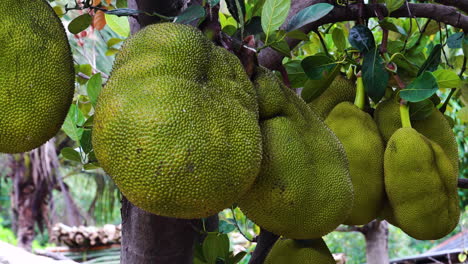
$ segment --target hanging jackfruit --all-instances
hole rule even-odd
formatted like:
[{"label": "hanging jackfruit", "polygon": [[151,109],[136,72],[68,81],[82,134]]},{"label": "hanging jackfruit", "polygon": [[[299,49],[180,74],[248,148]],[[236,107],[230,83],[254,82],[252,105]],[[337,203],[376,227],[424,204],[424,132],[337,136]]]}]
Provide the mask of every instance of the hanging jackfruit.
[{"label": "hanging jackfruit", "polygon": [[320,117],[324,120],[334,107],[340,103],[345,101],[352,102],[354,101],[356,90],[355,84],[351,81],[340,75],[338,75],[333,81],[329,87],[319,96],[307,104],[313,111],[317,112]]},{"label": "hanging jackfruit", "polygon": [[317,239],[304,241],[298,241],[290,239],[278,239],[277,241],[273,246],[266,258],[264,264],[334,264],[336,263],[326,244],[321,237]]},{"label": "hanging jackfruit", "polygon": [[165,23],[147,26],[127,41],[117,56],[110,78],[99,96],[96,108],[93,133],[93,146],[99,163],[112,178],[125,196],[135,205],[142,209],[158,215],[181,218],[199,218],[211,215],[229,206],[252,185],[259,171],[261,158],[261,136],[258,121],[258,107],[253,86],[237,58],[224,49],[214,46],[199,30],[185,25]]},{"label": "hanging jackfruit", "polygon": [[260,119],[260,125],[263,137],[263,156],[260,173],[251,189],[239,199],[238,205],[246,215],[261,227],[271,232],[290,238],[303,239],[318,238],[332,231],[347,218],[352,206],[353,196],[353,191],[349,175],[348,164],[344,150],[338,139],[318,116],[293,92],[288,88],[271,72],[264,68],[258,68],[254,79],[254,83],[258,96]]},{"label": "hanging jackfruit", "polygon": [[325,122],[336,135],[344,146],[349,163],[350,174],[354,190],[354,204],[350,215],[344,223],[350,225],[362,225],[371,221],[377,217],[382,207],[385,192],[384,189],[383,160],[384,150],[384,144],[376,124],[370,115],[362,110],[354,104],[349,102],[342,102],[335,107],[326,118]]},{"label": "hanging jackfruit", "polygon": [[450,233],[457,225],[459,216],[457,185],[457,172],[452,165],[451,161],[442,148],[436,143],[427,138],[414,129],[405,127],[397,130],[391,137],[387,145],[384,156],[385,186],[394,220],[399,227],[407,234],[417,239],[425,240],[441,238]]},{"label": "hanging jackfruit", "polygon": [[61,22],[49,4],[43,0],[18,1],[14,0],[3,0],[0,6],[0,152],[9,153],[25,152],[38,147],[54,136],[60,128],[65,118],[71,103],[74,92],[74,68],[70,48],[66,34]]}]

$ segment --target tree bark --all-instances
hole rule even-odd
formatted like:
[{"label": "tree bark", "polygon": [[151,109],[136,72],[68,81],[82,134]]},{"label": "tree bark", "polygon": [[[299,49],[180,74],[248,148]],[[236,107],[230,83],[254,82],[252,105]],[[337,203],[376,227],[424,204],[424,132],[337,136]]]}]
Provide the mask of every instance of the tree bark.
[{"label": "tree bark", "polygon": [[366,256],[368,264],[389,264],[388,247],[388,223],[385,221],[381,221],[375,220],[370,223],[366,225],[363,231],[362,231],[365,237],[366,245]]}]

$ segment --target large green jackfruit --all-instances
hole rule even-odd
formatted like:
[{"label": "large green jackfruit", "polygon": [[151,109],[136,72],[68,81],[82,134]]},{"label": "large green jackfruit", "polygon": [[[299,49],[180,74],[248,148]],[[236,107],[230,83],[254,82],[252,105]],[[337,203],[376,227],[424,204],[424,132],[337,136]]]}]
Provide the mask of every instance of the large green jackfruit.
[{"label": "large green jackfruit", "polygon": [[11,153],[25,152],[40,146],[56,134],[64,121],[72,100],[74,92],[74,68],[70,48],[66,34],[61,22],[49,4],[43,0],[2,0],[0,7],[0,152]]},{"label": "large green jackfruit", "polygon": [[326,244],[325,243],[322,238],[306,241],[297,241],[290,239],[278,239],[270,251],[265,260],[264,264],[334,264],[336,263]]},{"label": "large green jackfruit", "polygon": [[458,205],[457,180],[457,171],[453,168],[452,163],[441,147],[412,128],[400,128],[391,136],[384,155],[385,186],[394,220],[399,227],[410,236],[422,240],[439,239],[450,233],[457,225],[460,213]]},{"label": "large green jackfruit", "polygon": [[384,187],[383,159],[384,153],[384,144],[379,131],[375,122],[369,114],[363,111],[351,102],[342,102],[335,107],[326,118],[325,122],[336,135],[344,146],[349,163],[350,174],[354,190],[354,204],[350,215],[344,223],[351,225],[362,225],[371,221],[377,217],[381,209],[385,194]]},{"label": "large green jackfruit", "polygon": [[[449,123],[443,114],[435,108],[434,109],[431,114],[425,119],[421,120],[411,120],[412,127],[422,134],[442,147],[452,163],[452,164],[458,172],[458,145],[456,141],[455,136]],[[378,126],[384,141],[387,142],[396,130],[402,127],[400,112],[400,103],[395,99],[395,95],[380,103],[377,107],[374,114],[374,118]]]},{"label": "large green jackfruit", "polygon": [[269,231],[290,238],[303,239],[318,238],[333,230],[346,219],[352,206],[353,196],[352,184],[349,177],[348,164],[344,150],[338,139],[318,116],[293,92],[288,88],[271,72],[263,68],[258,68],[254,81],[258,96],[263,148],[263,157],[261,165],[261,170],[253,186],[238,202],[239,206],[247,216],[260,226]]},{"label": "large green jackfruit", "polygon": [[117,57],[110,78],[99,96],[96,108],[93,133],[93,146],[99,163],[112,178],[125,196],[134,204],[142,209],[159,215],[181,218],[197,218],[209,216],[229,206],[252,185],[259,171],[261,158],[261,135],[258,123],[258,108],[255,91],[239,60],[224,49],[214,46],[199,30],[185,25],[165,23],[148,26],[126,41]]},{"label": "large green jackfruit", "polygon": [[340,103],[345,101],[352,102],[354,101],[356,93],[356,85],[351,81],[340,75],[338,75],[333,81],[329,87],[318,97],[313,100],[307,104],[312,110],[317,112],[320,117],[324,120],[334,107]]}]

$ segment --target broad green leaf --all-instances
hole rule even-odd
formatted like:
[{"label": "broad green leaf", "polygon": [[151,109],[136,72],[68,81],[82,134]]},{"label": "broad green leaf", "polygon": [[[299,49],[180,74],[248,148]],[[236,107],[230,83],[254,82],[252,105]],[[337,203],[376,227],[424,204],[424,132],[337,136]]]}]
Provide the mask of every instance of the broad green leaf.
[{"label": "broad green leaf", "polygon": [[80,144],[84,152],[87,154],[93,149],[91,140],[92,134],[92,130],[90,129],[84,129],[82,136],[80,140]]},{"label": "broad green leaf", "polygon": [[405,0],[385,0],[386,8],[387,6],[388,12],[389,14],[394,11],[400,8],[405,2]]},{"label": "broad green leaf", "polygon": [[461,83],[461,79],[459,77],[455,72],[451,70],[440,69],[433,72],[434,77],[436,78],[439,89],[446,88],[455,88],[459,87]]},{"label": "broad green leaf", "polygon": [[460,91],[460,97],[459,97],[461,101],[462,101],[464,105],[468,105],[468,82],[465,80],[464,80],[461,86]]},{"label": "broad green leaf", "polygon": [[379,25],[383,28],[400,34],[406,36],[407,34],[405,30],[401,27],[395,24],[390,18],[387,17],[380,21],[379,20]]},{"label": "broad green leaf", "polygon": [[86,163],[88,164],[84,164],[83,167],[84,170],[92,170],[101,168],[99,164],[100,163]]},{"label": "broad green leaf", "polygon": [[128,7],[127,0],[116,0],[116,7],[120,9],[122,8],[126,8]]},{"label": "broad green leaf", "polygon": [[232,36],[236,33],[237,29],[235,26],[231,25],[226,25],[228,26],[223,27],[222,31],[227,34],[231,36]]},{"label": "broad green leaf", "polygon": [[226,259],[229,253],[229,239],[227,234],[221,234],[209,232],[205,239],[203,243],[203,254],[208,264],[215,264],[218,257]]},{"label": "broad green leaf", "polygon": [[409,105],[410,116],[411,120],[423,120],[430,116],[435,109],[434,104],[430,99],[425,99],[425,100],[418,102],[410,102]]},{"label": "broad green leaf", "polygon": [[74,161],[81,163],[82,162],[80,154],[77,151],[70,147],[66,147],[61,150],[61,154],[64,158],[69,160]]},{"label": "broad green leaf", "polygon": [[[137,15],[145,12],[143,12],[139,10],[127,8],[118,8],[120,9],[115,9],[104,12],[108,15],[112,15],[119,16],[119,17],[123,16],[127,17],[128,16]],[[107,15],[106,17],[106,22],[107,20]]]},{"label": "broad green leaf", "polygon": [[270,43],[270,47],[283,55],[287,57],[291,57],[291,51],[288,44],[285,39],[283,39],[279,41],[275,41],[274,43]]},{"label": "broad green leaf", "polygon": [[397,53],[393,54],[390,61],[395,63],[397,65],[399,74],[401,74],[401,71],[404,70],[406,75],[412,77],[416,77],[419,70],[419,68],[414,64],[406,58],[406,56],[400,53]]},{"label": "broad green leaf", "polygon": [[342,29],[338,28],[335,28],[332,32],[332,38],[335,45],[338,51],[342,52],[345,50],[346,46],[346,38]]},{"label": "broad green leaf", "polygon": [[468,123],[468,107],[466,106],[462,108],[457,112],[457,116],[462,122],[467,123]]},{"label": "broad green leaf", "polygon": [[375,42],[374,37],[372,33],[366,26],[360,24],[355,26],[350,30],[348,40],[351,45],[352,46],[361,52],[365,53],[375,48]]},{"label": "broad green leaf", "polygon": [[319,3],[310,6],[304,9],[299,12],[291,19],[286,28],[286,31],[292,31],[298,29],[307,24],[311,23],[320,19],[328,14],[334,7],[333,5],[326,3]]},{"label": "broad green leaf", "polygon": [[119,17],[115,15],[110,15],[106,13],[105,16],[106,21],[108,26],[116,33],[121,36],[127,38],[130,34],[130,27],[128,19],[126,16]]},{"label": "broad green leaf", "polygon": [[291,85],[291,88],[298,88],[303,87],[308,78],[303,69],[301,65],[301,61],[299,60],[291,60],[283,65],[287,71],[289,80]]},{"label": "broad green leaf", "polygon": [[362,76],[365,89],[368,96],[376,103],[384,96],[387,85],[389,79],[389,75],[385,68],[383,59],[380,57],[377,46],[372,49],[364,55],[362,67]]},{"label": "broad green leaf", "polygon": [[107,43],[107,47],[110,48],[115,45],[122,42],[123,41],[125,40],[118,38],[112,38],[108,40]]},{"label": "broad green leaf", "polygon": [[438,44],[432,49],[430,54],[424,63],[419,70],[418,75],[417,73],[418,76],[423,73],[427,71],[432,72],[436,70],[441,61],[441,55],[442,45]]},{"label": "broad green leaf", "polygon": [[310,79],[306,81],[302,90],[301,95],[301,96],[306,103],[310,102],[321,95],[331,84],[340,71],[341,65],[337,64],[336,64],[329,74],[326,74],[322,79],[318,80],[312,80]]},{"label": "broad green leaf", "polygon": [[87,119],[83,125],[84,128],[92,128],[94,119],[94,115],[91,116]]},{"label": "broad green leaf", "polygon": [[462,46],[463,54],[466,56],[468,56],[468,35],[463,38]]},{"label": "broad green leaf", "polygon": [[229,12],[232,16],[237,21],[242,24],[244,23],[245,16],[246,12],[244,0],[225,0],[228,8]]},{"label": "broad green leaf", "polygon": [[84,14],[79,16],[74,19],[69,23],[68,28],[69,32],[73,34],[77,34],[85,30],[91,25],[92,21],[92,16],[87,13]]},{"label": "broad green leaf", "polygon": [[72,104],[70,108],[66,118],[62,126],[62,130],[73,140],[77,142],[80,140],[83,133],[83,128],[77,127],[80,126],[84,123],[85,119],[83,115],[76,106],[75,104]]},{"label": "broad green leaf", "polygon": [[105,56],[112,56],[118,53],[119,51],[119,49],[111,48],[110,48],[105,52]]},{"label": "broad green leaf", "polygon": [[439,22],[435,21],[436,20],[431,20],[427,26],[426,25],[426,30],[422,33],[423,35],[430,36],[438,32],[439,32],[440,28],[439,26]]},{"label": "broad green leaf", "polygon": [[[197,263],[206,263],[206,261],[203,255],[203,251],[202,244],[198,243],[195,243],[194,250],[193,249],[194,260],[194,264]],[[195,262],[195,260],[197,260],[200,262]]]},{"label": "broad green leaf", "polygon": [[236,229],[236,227],[230,223],[226,221],[220,219],[218,228],[220,233],[226,234],[231,232],[232,231]]},{"label": "broad green leaf", "polygon": [[462,32],[458,32],[451,35],[447,38],[447,46],[452,49],[462,48],[462,45],[464,37],[464,33]]},{"label": "broad green leaf", "polygon": [[178,16],[175,18],[174,22],[182,24],[187,24],[195,20],[203,17],[206,15],[203,7],[199,5],[192,5],[186,9]]},{"label": "broad green leaf", "polygon": [[303,32],[299,30],[292,30],[294,31],[287,32],[286,35],[287,37],[300,40],[307,41],[309,40],[309,37]]},{"label": "broad green leaf", "polygon": [[93,106],[95,107],[96,105],[97,99],[102,87],[102,80],[101,75],[99,72],[91,77],[87,84],[87,93],[90,99]]},{"label": "broad green leaf", "polygon": [[286,19],[291,5],[291,0],[266,0],[263,7],[261,19],[262,28],[266,35],[270,35],[282,25]]},{"label": "broad green leaf", "polygon": [[246,256],[247,252],[243,251],[240,252],[231,258],[231,263],[234,264],[235,264],[239,262]]},{"label": "broad green leaf", "polygon": [[400,91],[400,96],[401,98],[410,102],[418,102],[431,97],[438,89],[438,86],[435,78],[431,72],[427,71],[420,75],[404,89]]},{"label": "broad green leaf", "polygon": [[263,33],[263,31],[261,23],[261,18],[257,16],[249,20],[250,21],[246,24],[244,29],[245,35],[257,35],[261,33]]},{"label": "broad green leaf", "polygon": [[324,55],[317,55],[315,56],[309,56],[304,59],[301,64],[304,71],[308,77],[309,79],[316,80],[322,79],[325,75],[332,71],[332,69],[338,64],[330,58]]},{"label": "broad green leaf", "polygon": [[[92,75],[92,66],[89,64],[83,64],[79,65],[75,65],[75,72],[83,73],[85,75],[89,77],[93,76]],[[88,80],[79,76],[76,77],[76,78],[79,84],[85,84]]]}]

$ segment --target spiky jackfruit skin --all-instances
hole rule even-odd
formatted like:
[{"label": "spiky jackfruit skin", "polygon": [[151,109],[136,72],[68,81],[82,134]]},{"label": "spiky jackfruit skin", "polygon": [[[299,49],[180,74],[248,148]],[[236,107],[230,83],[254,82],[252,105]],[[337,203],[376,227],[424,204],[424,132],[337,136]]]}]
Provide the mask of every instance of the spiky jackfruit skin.
[{"label": "spiky jackfruit skin", "polygon": [[0,7],[0,152],[9,153],[25,152],[38,147],[54,136],[60,128],[66,116],[74,94],[74,72],[73,61],[67,37],[61,22],[47,2],[42,0],[3,0]]},{"label": "spiky jackfruit skin", "polygon": [[117,58],[110,78],[99,96],[94,120],[93,145],[99,163],[112,178],[125,196],[135,205],[146,211],[164,216],[182,218],[199,218],[211,215],[229,206],[252,185],[259,171],[261,158],[261,135],[258,123],[258,107],[253,86],[237,58],[223,49],[215,46],[197,29],[179,24],[164,23],[149,26],[143,29],[125,43]]},{"label": "spiky jackfruit skin", "polygon": [[310,108],[318,114],[324,121],[328,115],[332,110],[335,106],[342,102],[348,101],[349,102],[353,102],[355,98],[356,89],[356,85],[351,81],[340,75],[338,75],[333,81],[329,87],[318,97],[313,100],[307,104]]},{"label": "spiky jackfruit skin", "polygon": [[[422,134],[442,147],[452,163],[453,166],[457,172],[459,166],[458,145],[455,136],[448,121],[438,109],[434,108],[431,114],[425,119],[421,120],[411,120],[412,127]],[[374,114],[374,118],[378,126],[384,141],[387,142],[396,130],[402,127],[400,115],[400,105],[395,95],[382,102],[377,106]]]},{"label": "spiky jackfruit skin", "polygon": [[458,205],[457,180],[457,172],[453,167],[451,161],[440,146],[427,138],[414,129],[410,128],[400,128],[393,134],[388,143],[384,156],[385,186],[395,222],[403,231],[414,238],[424,240],[439,239],[450,233],[457,225],[460,213]]},{"label": "spiky jackfruit skin", "polygon": [[307,245],[291,239],[278,239],[276,243],[273,246],[266,258],[264,264],[287,264],[285,263],[294,264],[334,264],[336,263],[326,244],[325,243],[322,238],[319,238],[311,241],[307,241]]},{"label": "spiky jackfruit skin", "polygon": [[263,156],[260,173],[251,189],[238,201],[238,205],[246,215],[261,227],[271,232],[290,238],[303,239],[318,238],[333,230],[345,220],[352,206],[353,192],[348,169],[348,164],[344,150],[337,138],[319,117],[307,107],[304,101],[283,84],[273,73],[263,68],[258,68],[253,81],[258,95],[260,119],[260,125],[263,137]]},{"label": "spiky jackfruit skin", "polygon": [[349,162],[349,168],[354,190],[354,204],[350,215],[343,224],[352,225],[361,225],[366,224],[376,218],[381,210],[385,192],[384,187],[383,162],[384,148],[384,144],[376,124],[372,117],[352,103],[348,102],[342,102],[335,107],[326,118],[325,122],[335,134],[343,145]]}]

